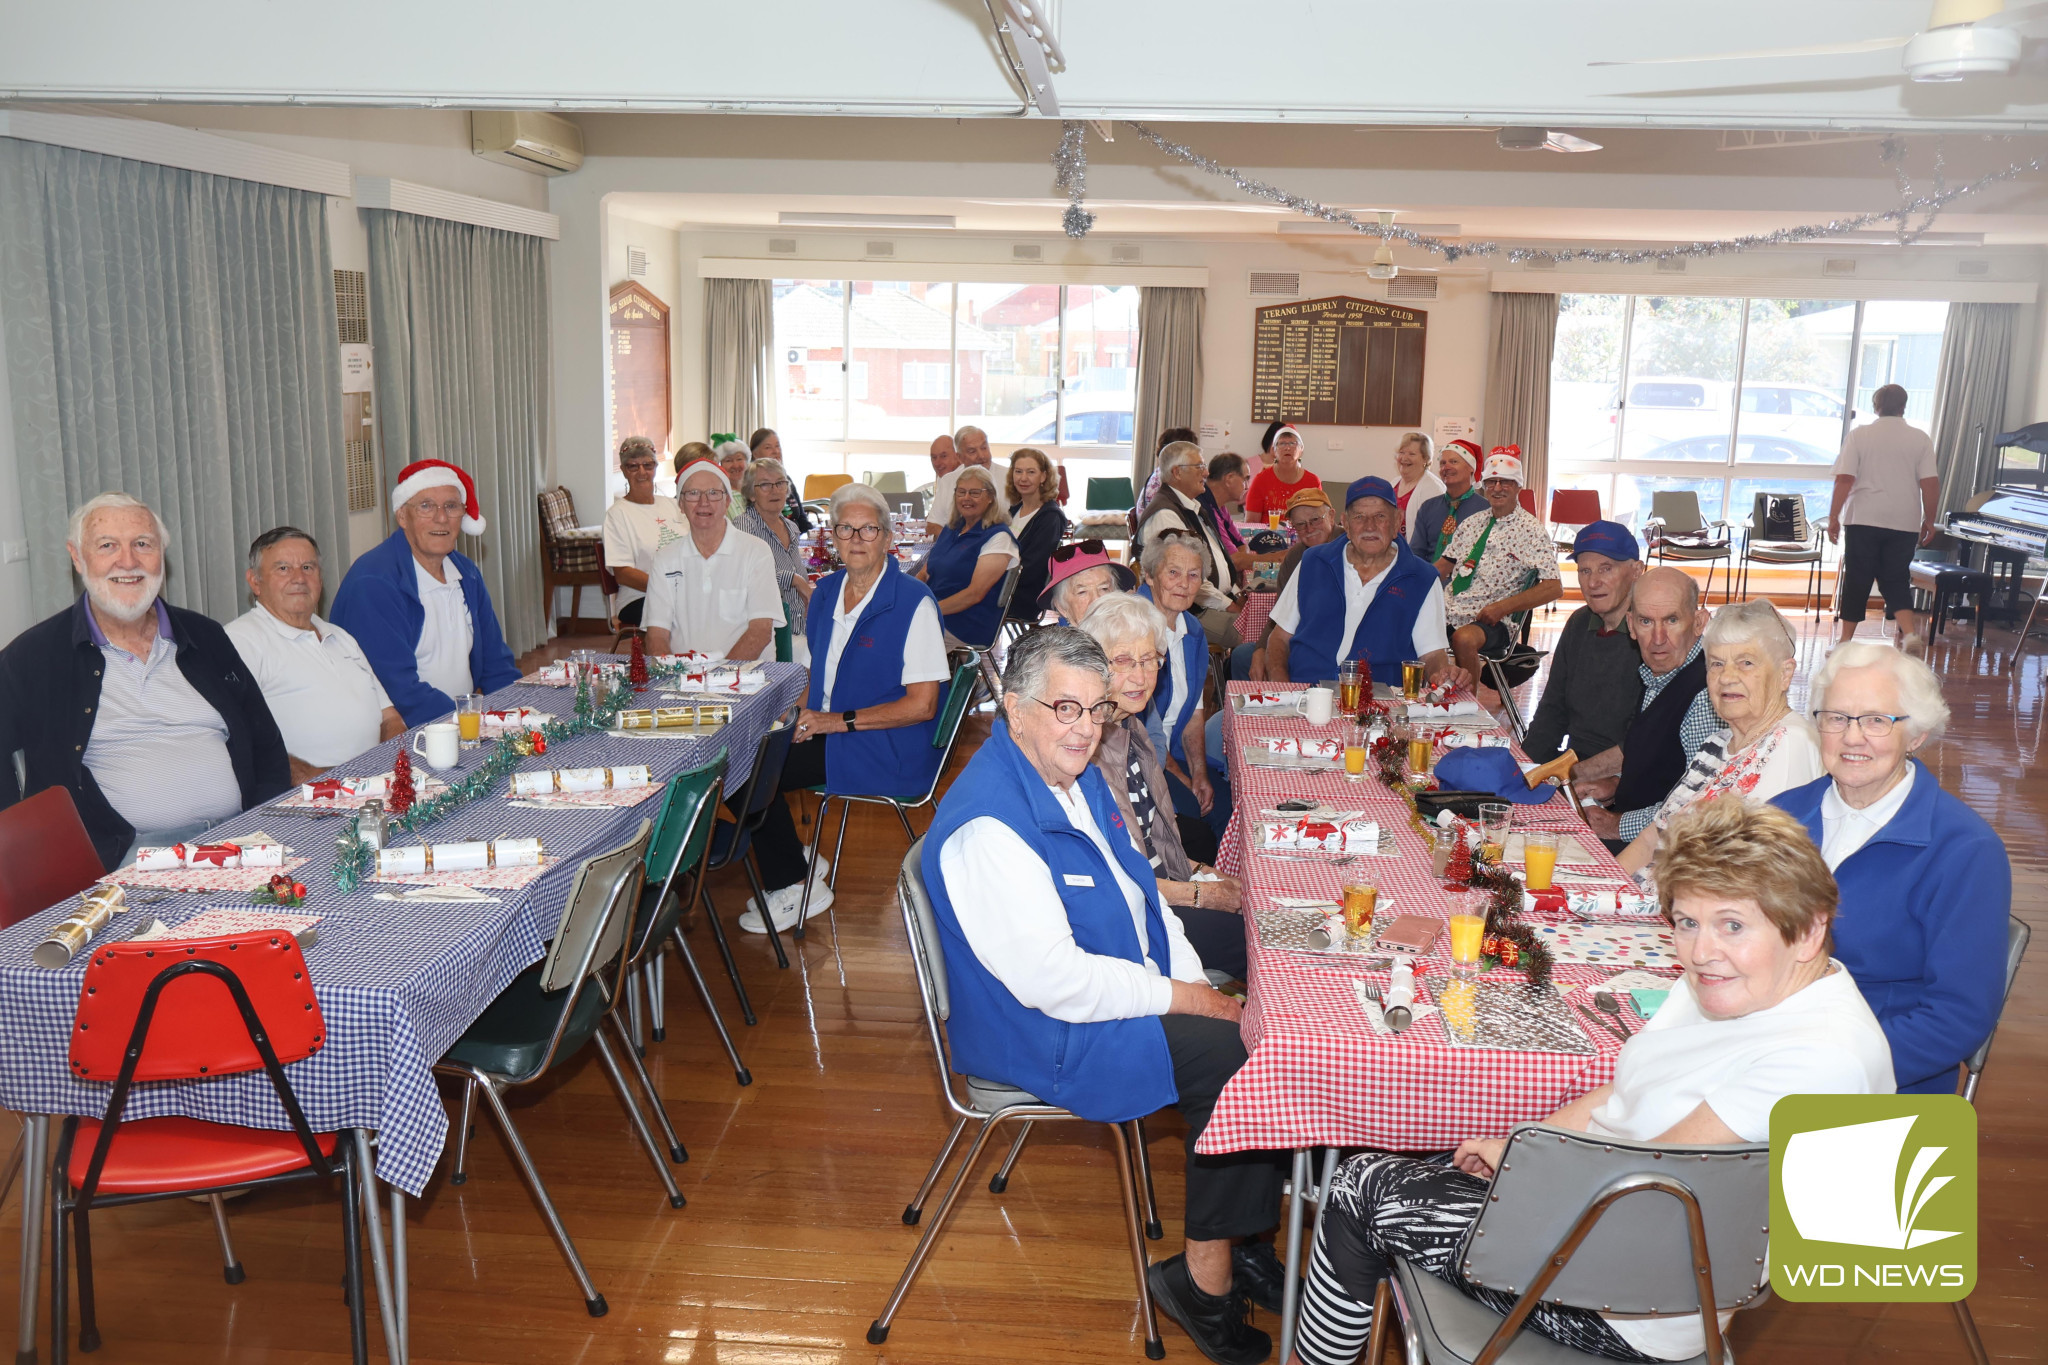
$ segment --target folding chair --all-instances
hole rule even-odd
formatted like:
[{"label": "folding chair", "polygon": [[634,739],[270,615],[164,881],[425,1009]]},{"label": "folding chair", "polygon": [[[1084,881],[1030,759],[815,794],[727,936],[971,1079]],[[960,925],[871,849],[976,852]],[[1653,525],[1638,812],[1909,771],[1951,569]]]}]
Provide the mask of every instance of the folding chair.
[{"label": "folding chair", "polygon": [[[1808,610],[1819,611],[1823,556],[1821,528],[1808,520],[1803,497],[1797,493],[1757,492],[1754,498],[1752,513],[1744,525],[1740,553],[1740,579],[1736,595],[1746,600],[1749,568],[1752,563],[1783,566],[1808,565]],[[1780,513],[1778,519],[1771,516],[1774,509]],[[1772,534],[1773,530],[1783,530],[1783,535]]]},{"label": "folding chair", "polygon": [[1001,681],[992,659],[995,644],[1001,640],[1008,617],[1008,612],[1022,568],[1021,560],[1011,565],[999,586],[999,601],[998,624],[993,637],[986,643],[972,646],[977,652],[981,683],[991,700],[1000,694]]},{"label": "folding chair", "polygon": [[[957,1092],[944,1031],[951,1011],[947,972],[935,915],[921,875],[922,839],[916,839],[904,859],[897,888],[927,1029],[946,1102],[956,1121],[901,1221],[910,1227],[919,1223],[925,1202],[970,1121],[978,1123],[976,1135],[884,1307],[866,1333],[869,1344],[884,1345],[894,1317],[938,1239],[968,1177],[997,1126],[1009,1120],[1036,1121],[1086,1121],[1070,1111],[1046,1103],[1020,1089],[970,1076],[964,1078],[964,1097]],[[1138,1288],[1138,1301],[1147,1357],[1157,1360],[1165,1355],[1146,1276],[1148,1261],[1140,1220],[1137,1193],[1141,1179],[1135,1164],[1144,1148],[1138,1122],[1103,1124],[1114,1135],[1126,1226]],[[1025,1136],[1021,1132],[999,1179],[1006,1178]]]},{"label": "folding chair", "polygon": [[[1705,563],[1709,570],[1701,595],[1702,604],[1709,599],[1715,561],[1726,562],[1732,557],[1727,522],[1718,520],[1711,523],[1703,521],[1696,492],[1689,490],[1652,492],[1652,514],[1644,524],[1654,559],[1660,564],[1672,561],[1682,564]],[[1711,534],[1717,527],[1720,535]]]},{"label": "folding chair", "polygon": [[7,928],[86,889],[101,877],[105,870],[67,788],[51,786],[0,812],[0,928]]},{"label": "folding chair", "polygon": [[[706,884],[707,874],[738,862],[746,876],[757,906],[768,902],[755,862],[748,860],[753,834],[762,826],[771,802],[780,798],[779,785],[801,706],[791,706],[762,737],[737,808],[742,815],[737,823],[719,822],[712,832],[709,853],[698,876],[696,889],[735,986],[747,1025],[757,1023]],[[772,916],[764,916],[764,925],[782,969],[790,965]]]},{"label": "folding chair", "polygon": [[[1483,679],[1500,694],[1511,731],[1518,743],[1523,737],[1527,726],[1512,692],[1535,675],[1547,653],[1532,646],[1533,611],[1524,611],[1511,618],[1511,641],[1506,649],[1495,654],[1479,652]],[[1518,591],[1527,591],[1539,578],[1532,570]]]},{"label": "folding chair", "polygon": [[[75,1238],[80,1350],[99,1348],[89,1213],[101,1208],[193,1196],[205,1197],[213,1208],[228,1260],[225,1279],[239,1284],[244,1274],[228,1246],[221,1196],[223,1192],[341,1176],[344,1271],[354,1362],[368,1360],[358,1226],[364,1194],[355,1145],[339,1133],[314,1134],[283,1065],[312,1055],[325,1043],[325,1024],[300,948],[288,932],[257,932],[197,940],[119,943],[95,948],[85,972],[69,1049],[70,1070],[80,1081],[113,1081],[104,1119],[66,1117],[56,1149],[52,1207],[52,1358],[60,1365],[68,1358],[68,1277]],[[126,1120],[129,1095],[136,1085],[186,1082],[263,1070],[291,1127],[287,1133],[176,1116]]]},{"label": "folding chair", "polygon": [[[2032,932],[2027,923],[2016,916],[2009,916],[2008,933],[2008,959],[2005,976],[2004,994],[2001,999],[2001,1019],[2004,1005],[2009,997]],[[1957,1300],[1952,1305],[1958,1325],[1975,1365],[1991,1365],[1966,1298]],[[1964,1099],[1974,1105],[1980,1078],[1997,1031],[1996,1023],[1993,1032],[1964,1064],[1965,1075],[1960,1093]]]}]

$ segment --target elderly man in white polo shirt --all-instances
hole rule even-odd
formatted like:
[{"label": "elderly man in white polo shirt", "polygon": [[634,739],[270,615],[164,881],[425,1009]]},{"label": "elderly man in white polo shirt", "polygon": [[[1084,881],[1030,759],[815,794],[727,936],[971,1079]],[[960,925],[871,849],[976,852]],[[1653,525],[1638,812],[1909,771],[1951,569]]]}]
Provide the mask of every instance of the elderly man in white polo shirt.
[{"label": "elderly man in white polo shirt", "polygon": [[308,782],[330,768],[403,731],[405,725],[354,637],[314,614],[324,595],[319,546],[310,534],[290,525],[264,532],[251,544],[245,577],[256,605],[224,628],[254,676],[285,740],[294,783]]},{"label": "elderly man in white polo shirt", "polygon": [[702,459],[685,467],[679,481],[678,498],[689,525],[689,535],[659,550],[651,568],[643,617],[648,652],[656,654],[694,650],[734,660],[772,659],[774,630],[785,623],[773,558],[764,542],[732,527],[726,515],[733,486],[719,465]]}]

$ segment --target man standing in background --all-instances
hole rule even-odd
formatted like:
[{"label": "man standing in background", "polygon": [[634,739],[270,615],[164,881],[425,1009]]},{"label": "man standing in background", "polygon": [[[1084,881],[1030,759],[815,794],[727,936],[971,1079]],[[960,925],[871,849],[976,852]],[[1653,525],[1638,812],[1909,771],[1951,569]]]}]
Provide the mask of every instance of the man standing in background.
[{"label": "man standing in background", "polygon": [[1913,610],[1909,567],[1915,548],[1931,543],[1935,532],[1940,483],[1931,437],[1903,419],[1909,395],[1901,385],[1887,384],[1873,393],[1876,420],[1850,431],[1834,466],[1834,486],[1828,524],[1830,542],[1845,542],[1839,575],[1838,644],[1852,639],[1867,613],[1867,602],[1873,579],[1898,630],[1898,643],[1911,654],[1925,654],[1920,615]]}]

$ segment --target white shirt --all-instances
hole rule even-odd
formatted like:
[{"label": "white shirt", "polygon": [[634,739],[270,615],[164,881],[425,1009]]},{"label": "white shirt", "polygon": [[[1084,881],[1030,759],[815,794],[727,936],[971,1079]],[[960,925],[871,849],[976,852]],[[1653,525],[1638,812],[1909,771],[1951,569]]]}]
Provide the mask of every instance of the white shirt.
[{"label": "white shirt", "polygon": [[[1357,629],[1395,561],[1370,579],[1362,581],[1346,551],[1341,563],[1340,577],[1345,591],[1344,626],[1336,657],[1341,660],[1348,658]],[[1447,650],[1446,605],[1441,581],[1433,581],[1410,634],[1415,659],[1423,659],[1433,652]],[[1277,599],[1270,615],[1272,622],[1291,636],[1298,632],[1301,616],[1299,593],[1303,576],[1298,567]]]},{"label": "white shirt", "polygon": [[[906,687],[913,683],[946,681],[950,676],[940,618],[935,601],[927,596],[919,601],[905,639],[901,681]],[[820,711],[833,712],[833,694],[838,666],[866,605],[875,597],[873,588],[849,610],[844,607],[845,594],[843,578],[839,596],[832,608],[832,632],[822,670],[823,680]],[[813,598],[812,610],[822,605]]]},{"label": "white shirt", "polygon": [[[966,822],[941,848],[941,873],[964,937],[982,965],[1024,1005],[1064,1022],[1085,1023],[1160,1015],[1171,1009],[1172,985],[1147,956],[1138,962],[1085,952],[1075,942],[1066,909],[1049,867],[1023,839],[998,819],[983,817]],[[1123,872],[1076,783],[1066,792],[1050,788],[1071,823],[1097,846],[1111,870],[1131,912],[1142,954],[1149,951],[1144,892]],[[1201,962],[1184,935],[1176,915],[1162,914],[1170,942],[1171,979],[1206,984]]]},{"label": "white shirt", "polygon": [[1932,438],[1899,416],[1881,417],[1848,433],[1832,471],[1836,476],[1851,475],[1857,480],[1843,509],[1843,523],[1917,532],[1924,513],[1918,480],[1939,476]]},{"label": "white shirt", "polygon": [[289,754],[312,766],[326,768],[354,757],[380,742],[382,712],[392,704],[359,646],[349,633],[313,615],[311,630],[290,626],[260,603],[224,628],[253,674],[278,725]]},{"label": "white shirt", "polygon": [[[1770,1111],[1778,1099],[1791,1094],[1892,1094],[1896,1089],[1889,1046],[1881,1027],[1846,969],[1831,961],[1833,971],[1774,1006],[1732,1019],[1709,1019],[1701,1011],[1687,981],[1681,977],[1653,1018],[1620,1051],[1611,1098],[1591,1114],[1590,1132],[1651,1142],[1704,1103],[1745,1143],[1768,1140]],[[1664,1359],[1685,1359],[1702,1353],[1705,1344],[1698,1314],[1662,1319],[1607,1319],[1608,1326],[1642,1353]]]},{"label": "white shirt", "polygon": [[[698,650],[723,658],[755,620],[767,619],[777,626],[785,623],[772,553],[760,539],[726,525],[720,528],[723,537],[709,558],[701,554],[688,534],[656,553],[642,623],[647,628],[670,631],[672,651]],[[773,660],[774,648],[772,636],[754,658]]]},{"label": "white shirt", "polygon": [[[688,536],[688,521],[674,499],[656,494],[651,504],[641,504],[622,497],[612,503],[605,516],[603,527],[603,547],[606,565],[613,569],[623,566],[649,572],[658,551],[677,539]],[[644,596],[644,592],[620,584],[617,603],[622,607]]]},{"label": "white shirt", "polygon": [[[928,523],[942,527],[951,523],[956,513],[954,500],[957,483],[961,471],[972,466],[962,464],[936,479],[926,503],[925,519]],[[997,503],[1004,503],[1004,492],[1008,466],[999,462],[993,462],[985,469],[994,483]]]},{"label": "white shirt", "polygon": [[1171,621],[1171,636],[1166,655],[1168,663],[1168,707],[1164,713],[1149,707],[1145,714],[1146,729],[1163,764],[1170,759],[1170,737],[1165,732],[1165,716],[1177,716],[1189,695],[1189,681],[1181,644],[1187,633],[1185,613],[1175,613]]},{"label": "white shirt", "polygon": [[[1210,562],[1204,567],[1205,580],[1196,604],[1197,609],[1213,609],[1229,605],[1229,598],[1222,589],[1229,584],[1231,572],[1228,557],[1221,545],[1211,520],[1198,500],[1188,497],[1169,485],[1166,489],[1177,499],[1182,507],[1193,514],[1203,532],[1203,546]],[[1185,532],[1185,523],[1170,510],[1161,510],[1141,527],[1140,539],[1149,546],[1164,531]]]},{"label": "white shirt", "polygon": [[1910,793],[1915,777],[1915,765],[1908,761],[1903,777],[1890,791],[1869,806],[1860,810],[1850,807],[1840,796],[1838,786],[1831,782],[1822,799],[1823,837],[1821,850],[1823,858],[1831,872],[1862,847],[1896,816]]},{"label": "white shirt", "polygon": [[[1406,526],[1406,537],[1411,547],[1416,543],[1416,521],[1422,506],[1432,498],[1447,494],[1447,488],[1436,473],[1426,469],[1418,481],[1410,496],[1405,510]],[[1395,486],[1398,493],[1399,483],[1397,474],[1395,481]]]},{"label": "white shirt", "polygon": [[433,578],[416,557],[412,560],[425,617],[415,653],[420,680],[453,698],[474,691],[470,661],[475,626],[462,590],[460,572],[445,558],[440,568],[446,581]]},{"label": "white shirt", "polygon": [[1018,563],[1021,557],[1017,541],[1009,530],[998,530],[983,543],[977,558],[997,556],[1004,558],[1008,564]]}]

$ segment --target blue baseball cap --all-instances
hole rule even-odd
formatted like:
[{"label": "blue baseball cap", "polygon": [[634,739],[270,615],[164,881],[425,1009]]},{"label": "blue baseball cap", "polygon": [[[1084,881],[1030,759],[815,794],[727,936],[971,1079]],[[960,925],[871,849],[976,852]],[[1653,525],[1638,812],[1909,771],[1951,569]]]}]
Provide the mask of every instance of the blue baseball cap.
[{"label": "blue baseball cap", "polygon": [[1595,553],[1620,561],[1641,560],[1640,544],[1628,527],[1614,521],[1602,520],[1590,523],[1583,527],[1575,538],[1572,551],[1573,560],[1588,552]]},{"label": "blue baseball cap", "polygon": [[1379,498],[1391,505],[1398,506],[1398,498],[1390,481],[1378,476],[1366,476],[1353,481],[1346,490],[1345,503],[1346,510],[1354,502],[1363,497]]},{"label": "blue baseball cap", "polygon": [[1435,766],[1439,787],[1445,790],[1485,792],[1515,804],[1542,804],[1552,799],[1556,790],[1547,783],[1530,789],[1511,750],[1504,747],[1456,747],[1443,755]]}]

